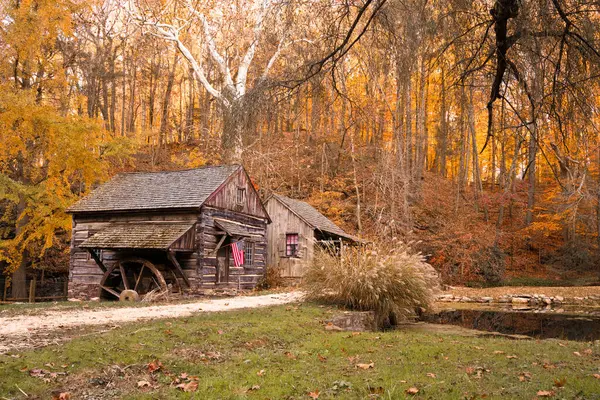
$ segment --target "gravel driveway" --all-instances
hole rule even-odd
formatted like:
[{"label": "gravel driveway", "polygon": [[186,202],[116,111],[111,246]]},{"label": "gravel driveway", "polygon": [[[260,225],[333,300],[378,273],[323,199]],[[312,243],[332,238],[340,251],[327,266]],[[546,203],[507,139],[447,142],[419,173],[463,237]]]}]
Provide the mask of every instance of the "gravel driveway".
[{"label": "gravel driveway", "polygon": [[[63,310],[50,310],[40,315],[27,315],[4,317],[0,317],[0,354],[8,352],[12,349],[28,347],[33,343],[44,345],[57,342],[61,339],[51,333],[58,331],[62,333],[77,328],[95,326],[112,326],[129,322],[169,318],[187,317],[197,313],[222,311],[278,305],[300,301],[303,296],[303,292],[290,292],[256,296],[243,296],[200,301],[192,303],[186,303],[162,305],[150,305],[146,307],[127,307],[105,308],[94,310],[67,309]],[[53,338],[50,342],[42,338]]]}]

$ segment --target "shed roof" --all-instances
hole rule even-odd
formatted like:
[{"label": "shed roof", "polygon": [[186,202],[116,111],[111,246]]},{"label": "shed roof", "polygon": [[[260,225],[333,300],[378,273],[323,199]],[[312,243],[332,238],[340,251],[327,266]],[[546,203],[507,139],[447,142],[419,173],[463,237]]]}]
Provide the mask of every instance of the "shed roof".
[{"label": "shed roof", "polygon": [[277,194],[273,194],[273,197],[277,199],[289,209],[303,220],[314,229],[315,229],[354,241],[360,241],[360,239],[345,232],[339,227],[313,207],[308,203]]},{"label": "shed roof", "polygon": [[149,249],[166,250],[189,230],[194,225],[190,223],[125,223],[121,224],[114,224],[104,229],[85,240],[79,247],[84,248],[111,249]]},{"label": "shed roof", "polygon": [[215,225],[222,229],[226,232],[231,236],[248,237],[257,236],[250,232],[247,226],[237,222],[219,218],[214,218]]},{"label": "shed roof", "polygon": [[150,210],[155,209],[199,208],[229,177],[241,167],[240,165],[222,165],[179,171],[126,173],[117,175],[113,179],[102,185],[68,209],[67,211],[73,213],[112,211]]}]

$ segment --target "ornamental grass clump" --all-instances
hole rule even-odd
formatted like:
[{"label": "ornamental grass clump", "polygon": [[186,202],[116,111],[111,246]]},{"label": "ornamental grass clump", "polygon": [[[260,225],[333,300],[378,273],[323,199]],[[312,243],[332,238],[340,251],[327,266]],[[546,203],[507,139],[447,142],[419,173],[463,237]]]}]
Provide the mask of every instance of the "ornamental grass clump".
[{"label": "ornamental grass clump", "polygon": [[425,262],[424,256],[411,250],[408,245],[399,242],[388,245],[373,245],[353,247],[345,247],[340,251],[334,247],[328,246],[318,250],[304,277],[304,285],[309,299],[342,305],[352,310],[374,311],[379,326],[413,315],[417,309],[430,307],[435,289],[439,287],[438,276],[434,269]]}]

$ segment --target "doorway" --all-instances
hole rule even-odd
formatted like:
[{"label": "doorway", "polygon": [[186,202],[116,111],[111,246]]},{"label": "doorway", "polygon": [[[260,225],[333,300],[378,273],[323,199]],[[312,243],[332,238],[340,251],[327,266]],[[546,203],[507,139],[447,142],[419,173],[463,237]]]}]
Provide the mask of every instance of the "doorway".
[{"label": "doorway", "polygon": [[216,283],[229,283],[229,269],[230,247],[229,245],[231,241],[228,236],[223,245],[219,249],[217,253],[216,262]]}]

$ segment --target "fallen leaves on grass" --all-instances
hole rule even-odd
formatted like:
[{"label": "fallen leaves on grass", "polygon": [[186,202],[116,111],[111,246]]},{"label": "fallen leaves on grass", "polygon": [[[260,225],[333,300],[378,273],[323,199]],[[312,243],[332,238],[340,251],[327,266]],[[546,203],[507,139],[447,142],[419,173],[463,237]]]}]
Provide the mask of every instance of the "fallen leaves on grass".
[{"label": "fallen leaves on grass", "polygon": [[[45,382],[50,382],[51,379],[55,379],[59,377],[57,376],[63,376],[67,374],[64,372],[53,372],[43,369],[36,368],[34,369],[29,370],[29,375],[32,377],[39,378],[43,380]],[[24,372],[26,371],[21,371]]]},{"label": "fallen leaves on grass", "polygon": [[516,359],[519,358],[515,355],[507,355],[506,358],[509,359]]},{"label": "fallen leaves on grass", "polygon": [[177,385],[176,388],[180,389],[184,392],[195,392],[198,388],[198,383],[195,381],[191,381],[187,383],[182,383]]},{"label": "fallen leaves on grass", "polygon": [[416,395],[419,391],[419,389],[415,387],[411,387],[406,390],[405,393],[411,395]]},{"label": "fallen leaves on grass", "polygon": [[555,378],[554,381],[554,386],[558,388],[564,387],[566,383],[567,379],[564,377],[560,378]]},{"label": "fallen leaves on grass", "polygon": [[361,369],[365,370],[369,369],[374,368],[374,363],[372,362],[370,363],[359,363],[355,365],[355,367]]},{"label": "fallen leaves on grass", "polygon": [[532,376],[530,372],[524,371],[525,372],[521,372],[519,376],[519,380],[522,382],[529,381],[531,380]]},{"label": "fallen leaves on grass", "polygon": [[264,375],[266,371],[264,369],[260,369],[262,370],[257,371],[257,376],[262,376]]},{"label": "fallen leaves on grass", "polygon": [[250,387],[247,391],[256,391],[260,389],[260,385],[254,385]]},{"label": "fallen leaves on grass", "polygon": [[160,370],[161,369],[163,365],[162,364],[159,360],[154,360],[147,365],[147,369],[149,373],[153,373]]},{"label": "fallen leaves on grass", "polygon": [[432,378],[436,378],[436,374],[434,373],[427,373],[426,376]]},{"label": "fallen leaves on grass", "polygon": [[287,358],[294,360],[297,358],[294,354],[288,351],[288,352],[283,353],[285,354]]},{"label": "fallen leaves on grass", "polygon": [[493,354],[498,355],[506,353],[503,351],[497,350],[493,352]]},{"label": "fallen leaves on grass", "polygon": [[313,399],[317,399],[319,398],[319,394],[320,394],[319,390],[314,390],[316,391],[310,392],[309,391],[308,396]]},{"label": "fallen leaves on grass", "polygon": [[555,393],[554,391],[540,390],[535,394],[539,397],[550,397],[554,395]]},{"label": "fallen leaves on grass", "polygon": [[52,394],[52,400],[70,400],[71,396],[70,392],[63,392],[57,391]]},{"label": "fallen leaves on grass", "polygon": [[582,356],[580,352],[576,351],[572,353],[575,354],[573,355],[580,357]]},{"label": "fallen leaves on grass", "polygon": [[474,378],[479,379],[482,377],[485,372],[489,372],[489,370],[483,367],[478,366],[476,367],[468,367],[464,370],[467,374],[468,375],[474,375]]},{"label": "fallen leaves on grass", "polygon": [[327,361],[327,357],[324,356],[320,354],[317,354],[318,358],[321,362],[325,362]]},{"label": "fallen leaves on grass", "polygon": [[597,379],[600,379],[600,374],[593,374],[592,376]]},{"label": "fallen leaves on grass", "polygon": [[147,387],[151,386],[150,382],[143,380],[137,382],[137,387],[140,388]]}]

